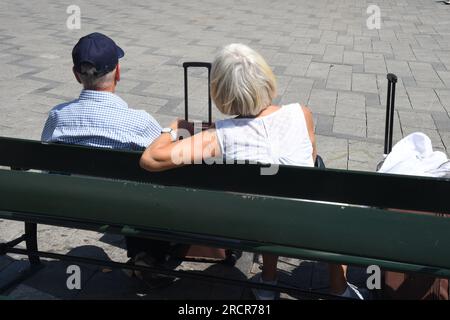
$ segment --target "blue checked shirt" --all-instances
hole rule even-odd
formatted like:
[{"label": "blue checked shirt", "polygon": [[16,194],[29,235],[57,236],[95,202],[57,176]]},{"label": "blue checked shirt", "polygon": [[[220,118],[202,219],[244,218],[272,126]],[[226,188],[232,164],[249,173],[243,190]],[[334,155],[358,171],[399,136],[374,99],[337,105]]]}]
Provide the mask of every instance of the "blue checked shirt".
[{"label": "blue checked shirt", "polygon": [[145,111],[130,109],[125,101],[113,93],[88,90],[83,90],[78,99],[54,107],[50,112],[40,139],[45,142],[56,142],[114,149],[142,150],[161,134],[161,127],[155,119]]}]

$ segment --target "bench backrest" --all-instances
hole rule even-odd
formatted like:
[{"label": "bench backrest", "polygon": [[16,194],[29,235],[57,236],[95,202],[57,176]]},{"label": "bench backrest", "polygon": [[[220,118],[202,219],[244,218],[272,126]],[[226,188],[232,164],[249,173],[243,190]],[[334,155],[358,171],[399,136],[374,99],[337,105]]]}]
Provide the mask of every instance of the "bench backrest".
[{"label": "bench backrest", "polygon": [[340,170],[325,170],[281,166],[278,175],[261,177],[258,165],[193,166],[160,174],[147,173],[137,166],[139,153],[111,151],[60,145],[47,145],[37,142],[0,138],[0,165],[76,173],[95,177],[72,176],[5,170],[0,170],[0,217],[27,221],[85,228],[178,241],[234,247],[250,251],[267,252],[279,255],[354,264],[376,264],[394,270],[415,271],[450,277],[450,219],[440,216],[320,202],[335,201],[344,203],[373,204],[379,207],[449,212],[449,180],[384,175]]},{"label": "bench backrest", "polygon": [[308,168],[289,166],[280,166],[276,175],[261,175],[261,166],[248,164],[228,165],[194,165],[160,173],[149,173],[139,167],[140,152],[131,152],[100,149],[69,145],[47,144],[35,141],[0,137],[0,166],[6,166],[22,168],[64,172],[107,178],[144,182],[161,185],[174,186],[272,196],[320,201],[335,202],[384,208],[393,208],[444,213],[450,213],[450,179],[441,179],[411,176],[404,176],[345,170]]}]

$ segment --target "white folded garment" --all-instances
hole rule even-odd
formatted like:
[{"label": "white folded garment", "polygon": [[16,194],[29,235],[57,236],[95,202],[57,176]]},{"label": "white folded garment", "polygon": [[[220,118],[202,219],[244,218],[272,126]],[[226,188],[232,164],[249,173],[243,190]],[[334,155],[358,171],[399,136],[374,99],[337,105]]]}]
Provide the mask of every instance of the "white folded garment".
[{"label": "white folded garment", "polygon": [[450,177],[450,163],[445,153],[438,151],[433,151],[431,141],[429,137],[422,133],[417,132],[409,135],[398,142],[393,148],[391,152],[386,158],[382,166],[378,172],[421,176],[440,177]]}]

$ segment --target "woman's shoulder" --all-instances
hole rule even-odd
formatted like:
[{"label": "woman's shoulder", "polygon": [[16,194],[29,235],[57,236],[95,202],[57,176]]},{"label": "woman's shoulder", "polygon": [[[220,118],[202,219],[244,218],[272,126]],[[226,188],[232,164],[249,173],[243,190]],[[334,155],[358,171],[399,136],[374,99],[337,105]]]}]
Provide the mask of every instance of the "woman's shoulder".
[{"label": "woman's shoulder", "polygon": [[290,108],[294,110],[298,111],[298,108],[299,109],[305,113],[305,114],[312,115],[312,111],[311,110],[308,106],[304,105],[301,103],[292,103],[290,104],[284,105],[281,107],[286,108]]},{"label": "woman's shoulder", "polygon": [[313,123],[313,115],[311,109],[307,106],[304,105],[300,103],[290,103],[292,104],[285,105],[284,104],[283,109],[287,110],[286,114],[289,118],[290,120],[295,122],[297,121],[301,121],[301,122],[305,121],[308,126],[309,123]]},{"label": "woman's shoulder", "polygon": [[280,106],[285,110],[289,110],[293,112],[302,112],[306,115],[307,114],[312,114],[310,108],[300,103],[289,103],[291,104],[287,104]]}]

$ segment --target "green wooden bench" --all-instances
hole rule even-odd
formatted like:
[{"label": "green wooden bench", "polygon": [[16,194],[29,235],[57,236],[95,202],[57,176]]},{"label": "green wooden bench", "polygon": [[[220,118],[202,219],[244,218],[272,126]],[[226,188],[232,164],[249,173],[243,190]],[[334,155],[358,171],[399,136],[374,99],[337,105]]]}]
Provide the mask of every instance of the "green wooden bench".
[{"label": "green wooden bench", "polygon": [[[134,268],[121,263],[38,251],[36,224],[45,224],[187,243],[208,245],[259,253],[269,253],[282,256],[362,266],[375,265],[391,270],[425,273],[441,277],[450,277],[450,220],[444,217],[418,213],[405,213],[385,208],[429,212],[450,213],[450,180],[339,170],[280,166],[277,175],[260,175],[261,166],[248,164],[220,165],[195,165],[160,173],[150,173],[141,169],[138,164],[140,153],[41,143],[34,141],[6,138],[0,138],[0,190],[0,218],[26,222],[24,235],[0,246],[0,254],[14,253],[28,255],[32,268],[39,266],[41,257],[124,268]],[[274,289],[314,298],[327,296],[286,286],[276,287],[196,273],[134,266],[137,270],[147,270],[158,273],[253,287]],[[26,249],[16,247],[25,240]],[[72,174],[47,174],[48,171]]]}]

